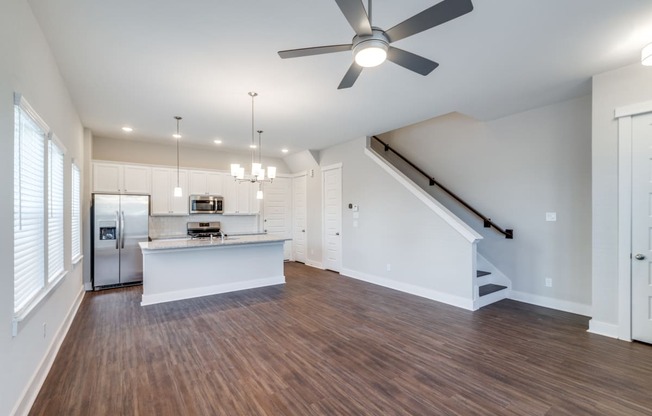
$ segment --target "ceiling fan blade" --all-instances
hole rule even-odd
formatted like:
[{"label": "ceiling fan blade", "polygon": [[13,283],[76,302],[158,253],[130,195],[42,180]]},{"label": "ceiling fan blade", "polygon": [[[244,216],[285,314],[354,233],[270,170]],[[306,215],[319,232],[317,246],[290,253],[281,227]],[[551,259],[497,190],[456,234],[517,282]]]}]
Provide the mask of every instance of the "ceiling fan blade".
[{"label": "ceiling fan blade", "polygon": [[454,19],[472,11],[473,7],[471,0],[444,0],[439,3],[398,24],[385,32],[386,35],[391,43],[439,25]]},{"label": "ceiling fan blade", "polygon": [[359,65],[354,61],[346,73],[338,87],[340,89],[350,88],[356,81],[363,69],[363,67]]},{"label": "ceiling fan blade", "polygon": [[344,51],[348,51],[352,49],[352,44],[342,44],[338,45],[331,45],[315,47],[278,51],[279,56],[283,59],[301,57],[315,55],[332,53]]},{"label": "ceiling fan blade", "polygon": [[351,26],[357,35],[372,35],[372,30],[371,25],[366,11],[364,5],[361,0],[335,0],[340,9]]},{"label": "ceiling fan blade", "polygon": [[420,56],[395,47],[390,46],[388,52],[387,59],[407,69],[422,75],[427,75],[440,65],[439,64],[426,58]]}]

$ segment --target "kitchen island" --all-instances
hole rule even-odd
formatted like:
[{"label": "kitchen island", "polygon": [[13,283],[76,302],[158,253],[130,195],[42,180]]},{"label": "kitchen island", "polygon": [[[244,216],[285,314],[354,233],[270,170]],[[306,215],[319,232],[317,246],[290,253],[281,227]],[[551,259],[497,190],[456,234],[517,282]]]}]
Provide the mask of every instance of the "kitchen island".
[{"label": "kitchen island", "polygon": [[143,293],[141,302],[143,306],[159,303],[285,283],[283,265],[284,259],[283,246],[287,238],[269,235],[244,235],[235,237],[207,239],[183,239],[160,240],[139,243],[143,254]]}]

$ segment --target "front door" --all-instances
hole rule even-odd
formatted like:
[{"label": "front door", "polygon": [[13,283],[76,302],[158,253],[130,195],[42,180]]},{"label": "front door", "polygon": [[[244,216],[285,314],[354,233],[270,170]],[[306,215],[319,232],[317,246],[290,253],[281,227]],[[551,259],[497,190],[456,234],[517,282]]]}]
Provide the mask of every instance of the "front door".
[{"label": "front door", "polygon": [[652,113],[639,116],[633,118],[632,168],[632,299],[632,338],[647,343],[652,343]]}]

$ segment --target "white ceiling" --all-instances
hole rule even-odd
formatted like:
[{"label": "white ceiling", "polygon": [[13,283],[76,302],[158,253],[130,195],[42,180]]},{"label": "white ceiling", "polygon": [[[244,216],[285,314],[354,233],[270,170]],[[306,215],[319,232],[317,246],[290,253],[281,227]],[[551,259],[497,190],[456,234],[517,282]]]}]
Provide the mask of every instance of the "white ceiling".
[{"label": "white ceiling", "polygon": [[[590,76],[639,61],[641,47],[652,41],[652,4],[651,0],[474,0],[474,12],[393,44],[441,64],[426,78],[389,62],[373,69],[365,69],[352,89],[336,90],[352,59],[350,52],[283,60],[276,53],[280,50],[351,42],[354,33],[333,0],[220,1],[216,0],[29,0],[53,51],[83,124],[98,136],[141,140],[172,141],[176,114],[183,117],[181,128],[186,144],[214,146],[213,139],[222,138],[224,149],[246,149],[251,139],[251,102],[247,92],[256,90],[256,129],[262,129],[264,153],[280,157],[281,146],[291,150],[318,149],[358,137],[381,133],[454,111],[485,120],[590,93]],[[386,29],[435,4],[439,0],[374,0],[373,25]],[[124,124],[136,130],[128,136],[120,130]]]}]

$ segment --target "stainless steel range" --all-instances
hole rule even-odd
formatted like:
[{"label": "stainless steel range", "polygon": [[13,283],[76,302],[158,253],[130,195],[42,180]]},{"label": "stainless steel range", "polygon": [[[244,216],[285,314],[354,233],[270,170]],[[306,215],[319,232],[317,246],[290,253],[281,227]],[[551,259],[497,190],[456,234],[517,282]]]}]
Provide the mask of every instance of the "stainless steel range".
[{"label": "stainless steel range", "polygon": [[187,222],[187,235],[193,238],[203,238],[220,237],[222,236],[222,232],[220,228],[220,222]]}]

